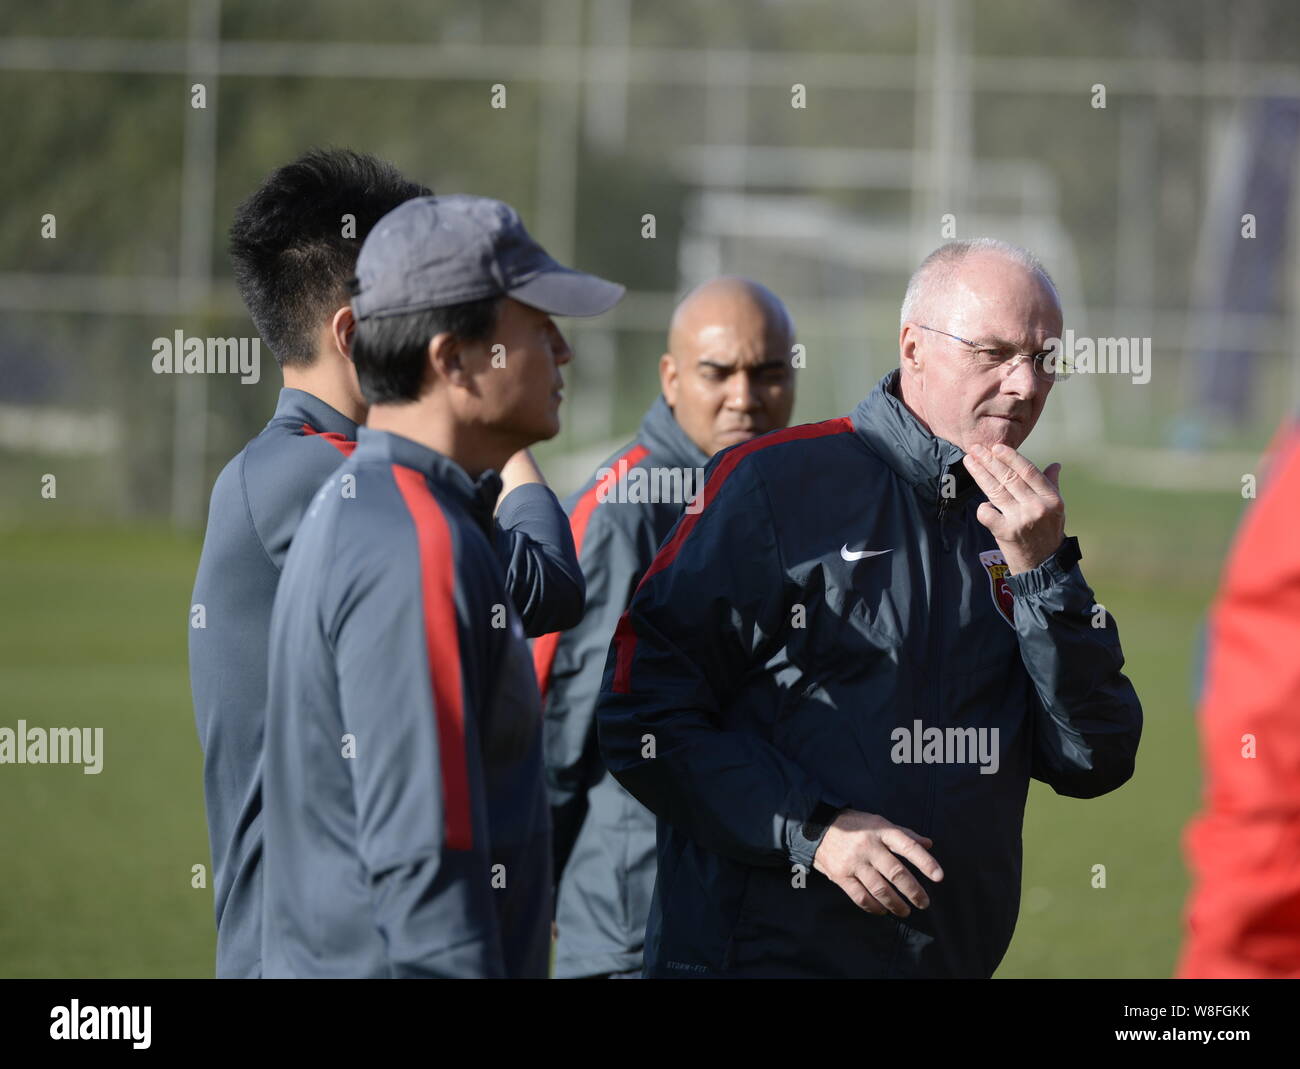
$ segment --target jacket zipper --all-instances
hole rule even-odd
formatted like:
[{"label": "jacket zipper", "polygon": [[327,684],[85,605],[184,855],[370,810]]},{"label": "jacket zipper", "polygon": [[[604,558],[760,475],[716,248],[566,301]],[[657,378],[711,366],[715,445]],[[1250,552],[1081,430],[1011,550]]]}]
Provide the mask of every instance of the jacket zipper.
[{"label": "jacket zipper", "polygon": [[[941,657],[943,642],[944,603],[943,599],[944,583],[941,570],[951,549],[947,535],[945,521],[951,502],[949,498],[941,496],[938,511],[938,531],[941,552],[931,554],[931,571],[934,599],[928,624],[930,629],[931,715],[930,725],[942,727],[942,702]],[[941,764],[930,767],[923,835],[932,830]],[[900,922],[891,967],[896,963],[903,942],[903,928]]]}]

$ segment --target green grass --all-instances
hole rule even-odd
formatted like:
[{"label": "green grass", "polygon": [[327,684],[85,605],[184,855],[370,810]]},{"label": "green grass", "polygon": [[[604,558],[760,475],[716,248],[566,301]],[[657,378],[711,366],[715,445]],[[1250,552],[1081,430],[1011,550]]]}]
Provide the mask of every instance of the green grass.
[{"label": "green grass", "polygon": [[5,826],[5,908],[0,914],[0,976],[211,976],[214,947],[211,887],[191,889],[192,865],[211,867],[202,800],[201,757],[188,690],[185,619],[198,549],[196,541],[142,529],[8,533],[0,537],[0,578],[9,610],[0,624],[0,660],[5,704],[0,726],[103,727],[103,770],[96,776],[70,765],[0,765],[0,808]]},{"label": "green grass", "polygon": [[[5,909],[0,912],[0,976],[211,976],[214,948],[211,886],[191,889],[192,865],[210,865],[201,788],[201,760],[186,677],[186,614],[199,542],[151,528],[95,529],[0,532],[0,581],[9,610],[0,623],[1,725],[104,727],[104,772],[89,777],[77,767],[0,765],[0,809],[5,825]],[[1121,627],[1130,675],[1145,706],[1146,726],[1135,779],[1113,795],[1093,801],[1062,799],[1037,783],[1031,789],[1024,834],[1024,893],[1018,930],[999,977],[1168,976],[1176,959],[1186,882],[1180,847],[1181,830],[1198,803],[1200,777],[1190,685],[1196,636],[1243,502],[1233,494],[1158,494],[1095,482],[1078,464],[1067,464],[1064,486],[1071,532],[1080,535],[1086,575]],[[1092,866],[1106,866],[1106,888],[1092,888]]]},{"label": "green grass", "polygon": [[[1012,945],[997,974],[1001,977],[1163,977],[1171,975],[1181,939],[1180,914],[1188,885],[1179,844],[1182,828],[1198,804],[1200,779],[1198,741],[1190,689],[1191,662],[1206,599],[1199,594],[1155,588],[1125,588],[1090,575],[1089,581],[1119,622],[1127,662],[1125,670],[1144,704],[1144,730],[1135,775],[1125,786],[1105,797],[1089,800],[1062,798],[1040,782],[1032,785],[1026,811],[1021,915]],[[1093,887],[1093,866],[1104,865],[1105,887]]]},{"label": "green grass", "polygon": [[[1231,488],[1221,493],[1161,492],[1105,484],[1091,477],[1083,466],[1066,462],[1062,482],[1069,531],[1078,535],[1085,556],[1081,566],[1097,597],[1118,622],[1126,658],[1125,670],[1144,705],[1144,732],[1133,780],[1111,795],[1087,801],[1059,797],[1044,784],[1033,782],[1026,811],[1021,914],[1012,944],[997,977],[1166,977],[1172,975],[1183,935],[1181,917],[1188,886],[1181,845],[1182,830],[1199,804],[1201,777],[1193,691],[1201,629],[1228,546],[1246,503]],[[1105,887],[1093,887],[1095,865],[1104,865]]]}]

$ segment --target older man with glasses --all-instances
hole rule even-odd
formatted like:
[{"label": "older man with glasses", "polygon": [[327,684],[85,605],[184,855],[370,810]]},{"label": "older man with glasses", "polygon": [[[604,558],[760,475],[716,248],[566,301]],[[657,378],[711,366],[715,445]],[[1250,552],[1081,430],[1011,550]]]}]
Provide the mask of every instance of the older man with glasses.
[{"label": "older man with glasses", "polygon": [[946,244],[925,260],[909,283],[901,315],[900,363],[848,417],[772,433],[724,451],[710,464],[702,508],[678,520],[616,630],[597,713],[602,754],[612,774],[659,818],[658,877],[646,940],[647,976],[988,977],[1009,946],[1020,902],[1022,818],[1031,777],[1070,797],[1091,798],[1116,789],[1132,775],[1141,728],[1141,704],[1125,675],[1116,625],[1081,576],[1078,541],[1066,536],[1058,463],[1042,471],[1017,451],[1035,425],[1054,385],[1062,315],[1056,289],[1037,258],[1013,245],[987,239]]}]

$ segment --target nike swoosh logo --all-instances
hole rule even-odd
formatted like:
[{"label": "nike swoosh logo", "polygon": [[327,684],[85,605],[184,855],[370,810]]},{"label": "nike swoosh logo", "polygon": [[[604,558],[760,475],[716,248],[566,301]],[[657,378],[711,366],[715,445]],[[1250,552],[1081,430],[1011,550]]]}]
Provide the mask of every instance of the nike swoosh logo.
[{"label": "nike swoosh logo", "polygon": [[841,549],[841,558],[847,562],[853,562],[867,558],[892,552],[892,549],[881,550],[877,551],[866,550],[862,551],[850,551],[846,543]]}]

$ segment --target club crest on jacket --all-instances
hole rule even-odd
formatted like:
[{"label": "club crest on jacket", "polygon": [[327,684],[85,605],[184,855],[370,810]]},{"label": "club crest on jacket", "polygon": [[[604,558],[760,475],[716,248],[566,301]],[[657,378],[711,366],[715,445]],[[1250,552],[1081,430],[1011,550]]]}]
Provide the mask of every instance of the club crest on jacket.
[{"label": "club crest on jacket", "polygon": [[981,552],[979,558],[990,579],[990,593],[995,606],[1008,624],[1014,627],[1013,596],[1007,580],[1009,568],[1001,551],[996,549]]}]

